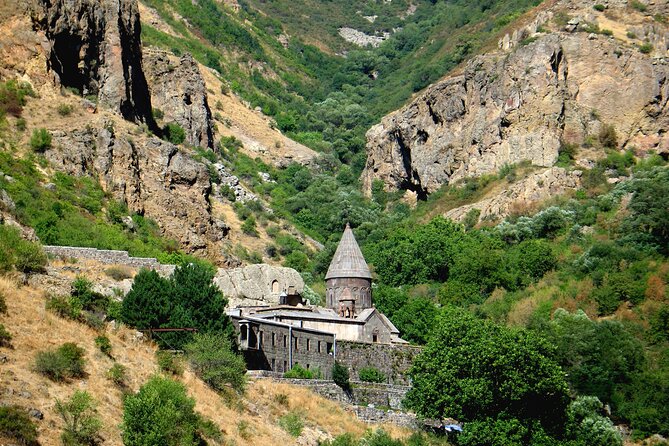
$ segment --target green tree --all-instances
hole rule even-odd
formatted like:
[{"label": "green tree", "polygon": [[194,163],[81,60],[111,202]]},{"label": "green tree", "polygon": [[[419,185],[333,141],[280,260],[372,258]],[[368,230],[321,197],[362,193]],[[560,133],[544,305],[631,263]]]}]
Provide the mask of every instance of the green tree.
[{"label": "green tree", "polygon": [[556,358],[567,374],[570,385],[573,389],[582,394],[596,396],[606,403],[611,403],[616,386],[631,382],[632,377],[642,369],[644,360],[642,344],[628,332],[620,322],[608,320],[598,321],[591,321],[584,312],[580,310],[572,314],[561,308],[554,312],[553,318],[549,323],[544,334],[551,343],[556,346]]},{"label": "green tree", "polygon": [[600,400],[596,397],[590,396],[579,396],[570,404],[567,410],[568,419],[567,430],[567,436],[572,438],[578,441],[582,444],[590,446],[622,446],[623,442],[622,437],[615,427],[612,421],[604,415],[604,406]]},{"label": "green tree", "polygon": [[348,369],[337,361],[335,361],[332,371],[332,378],[336,385],[338,385],[344,392],[349,393],[352,391],[351,387]]},{"label": "green tree", "polygon": [[126,396],[123,403],[123,421],[121,427],[124,446],[151,446],[155,445],[174,446],[198,446],[202,441],[197,429],[200,422],[200,417],[194,410],[195,400],[189,397],[184,385],[175,381],[155,375],[133,395]]},{"label": "green tree", "polygon": [[102,423],[96,414],[95,403],[92,397],[86,391],[76,391],[69,400],[64,402],[56,399],[56,409],[65,424],[61,439],[65,446],[93,445],[97,444]]},{"label": "green tree", "polygon": [[121,319],[125,323],[139,329],[159,328],[167,324],[172,313],[171,284],[169,280],[161,277],[156,271],[152,270],[142,269],[135,277],[130,291],[123,300],[121,310]]},{"label": "green tree", "polygon": [[437,217],[425,225],[417,227],[395,229],[377,243],[367,249],[369,259],[384,283],[395,286],[399,285],[425,283],[432,281],[445,281],[449,276],[449,268],[452,263],[452,259],[465,235],[463,227],[441,217]]},{"label": "green tree", "polygon": [[643,247],[648,247],[665,255],[669,255],[669,169],[661,167],[656,167],[647,172],[637,172],[636,178],[629,183],[629,187],[625,187],[626,191],[634,193],[628,207],[631,212],[621,225],[622,241]]},{"label": "green tree", "polygon": [[195,373],[214,390],[221,391],[228,387],[240,393],[244,391],[246,383],[246,367],[243,357],[233,351],[233,347],[228,337],[216,334],[198,333],[193,338],[184,348],[188,360]]},{"label": "green tree", "polygon": [[564,423],[565,411],[568,401],[568,387],[561,369],[551,357],[553,353],[547,344],[529,332],[512,330],[478,319],[463,310],[447,307],[440,315],[433,334],[425,348],[417,357],[409,373],[414,385],[407,396],[407,404],[423,416],[436,418],[451,417],[467,422],[483,422],[487,420],[516,419],[526,428],[532,430],[534,421],[551,433],[560,431]]},{"label": "green tree", "polygon": [[[172,293],[170,297],[173,303],[173,309],[169,318],[169,323],[176,327],[186,327],[195,328],[202,333],[215,333],[224,334],[232,338],[233,328],[231,323],[225,312],[227,301],[220,289],[213,283],[214,271],[211,267],[198,263],[193,263],[177,267],[170,280]],[[191,336],[180,333],[167,333],[163,338],[174,348],[180,349],[189,341]]]}]

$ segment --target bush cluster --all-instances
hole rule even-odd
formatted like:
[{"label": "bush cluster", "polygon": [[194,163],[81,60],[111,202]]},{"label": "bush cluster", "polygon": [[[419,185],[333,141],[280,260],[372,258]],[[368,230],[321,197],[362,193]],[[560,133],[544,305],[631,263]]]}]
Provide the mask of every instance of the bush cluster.
[{"label": "bush cluster", "polygon": [[134,394],[126,396],[123,403],[123,422],[121,426],[123,442],[126,446],[162,445],[167,446],[197,446],[204,443],[203,437],[209,437],[221,441],[221,431],[210,421],[205,419],[194,410],[195,401],[187,395],[186,387],[182,384],[167,378],[154,376]]},{"label": "bush cluster", "polygon": [[19,232],[16,228],[5,225],[0,225],[0,272],[6,272],[14,270],[26,273],[39,272],[43,271],[47,261],[46,256],[38,243],[30,242],[22,238]]},{"label": "bush cluster", "polygon": [[56,400],[56,410],[63,421],[64,427],[63,431],[61,435],[61,440],[64,446],[93,446],[99,443],[99,434],[102,424],[97,414],[93,398],[86,391],[75,391],[69,400],[65,401]]},{"label": "bush cluster", "polygon": [[184,346],[185,353],[189,363],[195,373],[214,390],[221,391],[228,387],[239,393],[244,391],[246,383],[246,366],[243,357],[233,351],[233,345],[227,336],[208,333],[196,334],[190,342]]},{"label": "bush cluster", "polygon": [[[120,313],[122,321],[139,329],[164,328],[193,328],[202,333],[216,333],[231,336],[233,328],[228,318],[224,316],[227,301],[217,286],[212,283],[214,273],[211,267],[202,263],[192,263],[177,267],[171,278],[164,278],[151,270],[142,270],[135,276],[132,288],[123,301]],[[160,346],[172,349],[180,349],[192,339],[192,332],[169,332],[157,334],[156,339]]]},{"label": "bush cluster", "polygon": [[374,367],[362,367],[358,372],[359,379],[362,381],[374,383],[382,383],[386,381],[386,377],[381,371]]},{"label": "bush cluster", "polygon": [[307,369],[296,363],[289,371],[284,373],[284,378],[303,379],[316,379],[320,378],[320,371],[317,369]]},{"label": "bush cluster", "polygon": [[63,381],[72,378],[80,378],[85,376],[84,366],[85,364],[84,355],[85,351],[74,343],[65,343],[56,349],[37,353],[35,359],[35,370],[47,377],[55,381]]},{"label": "bush cluster", "polygon": [[16,406],[0,406],[0,435],[4,436],[16,441],[21,444],[28,446],[38,446],[37,435],[37,428],[30,418],[26,409]]}]

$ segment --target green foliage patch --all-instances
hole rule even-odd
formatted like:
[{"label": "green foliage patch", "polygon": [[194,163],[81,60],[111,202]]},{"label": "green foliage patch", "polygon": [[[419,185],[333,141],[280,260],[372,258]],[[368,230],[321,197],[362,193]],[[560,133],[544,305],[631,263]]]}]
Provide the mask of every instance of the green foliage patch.
[{"label": "green foliage patch", "polygon": [[[163,278],[152,270],[142,270],[135,277],[132,288],[123,301],[120,313],[122,321],[139,329],[164,328],[189,328],[196,329],[201,333],[215,333],[231,337],[232,325],[225,314],[226,299],[216,285],[212,283],[214,272],[212,268],[200,263],[192,263],[177,267],[171,278]],[[192,339],[193,335],[189,332],[156,333],[156,340],[161,347],[179,350]]]},{"label": "green foliage patch", "polygon": [[30,418],[26,409],[18,406],[2,406],[0,409],[0,435],[5,436],[22,444],[28,446],[39,446],[36,426]]},{"label": "green foliage patch", "polygon": [[102,423],[98,417],[93,398],[86,391],[76,391],[69,400],[65,401],[56,400],[56,410],[63,421],[64,426],[61,438],[64,446],[81,446],[88,445],[93,446],[99,442],[99,432],[102,427]]},{"label": "green foliage patch", "polygon": [[202,436],[212,432],[211,422],[207,423],[194,409],[195,405],[195,400],[189,397],[184,385],[170,379],[155,376],[142,386],[136,394],[126,396],[123,403],[123,422],[121,426],[123,442],[125,446],[143,446],[151,444],[158,444],[168,446],[198,446],[204,441]]},{"label": "green foliage patch", "polygon": [[84,366],[85,364],[84,355],[85,351],[74,343],[65,343],[56,349],[47,351],[40,352],[36,353],[34,366],[36,371],[53,380],[59,382],[72,378],[80,378],[85,376]]},{"label": "green foliage patch", "polygon": [[228,387],[242,394],[246,385],[246,367],[243,357],[233,351],[233,345],[227,336],[205,333],[198,333],[193,338],[184,348],[188,361],[195,373],[205,382],[216,391],[222,391]]}]

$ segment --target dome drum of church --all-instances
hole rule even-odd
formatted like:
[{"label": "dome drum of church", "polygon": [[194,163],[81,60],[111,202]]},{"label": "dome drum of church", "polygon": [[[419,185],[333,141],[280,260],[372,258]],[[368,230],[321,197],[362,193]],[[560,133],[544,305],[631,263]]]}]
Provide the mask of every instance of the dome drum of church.
[{"label": "dome drum of church", "polygon": [[326,305],[342,317],[351,318],[356,316],[365,309],[372,308],[371,273],[348,223],[325,277],[326,281]]}]

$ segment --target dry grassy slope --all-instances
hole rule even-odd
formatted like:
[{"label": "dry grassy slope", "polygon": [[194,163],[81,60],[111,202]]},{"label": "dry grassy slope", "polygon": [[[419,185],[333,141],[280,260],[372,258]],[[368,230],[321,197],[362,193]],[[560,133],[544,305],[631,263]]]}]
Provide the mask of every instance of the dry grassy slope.
[{"label": "dry grassy slope", "polygon": [[[104,425],[102,435],[106,445],[122,445],[119,426],[122,419],[121,391],[113,386],[104,376],[114,362],[99,352],[93,343],[98,332],[82,324],[60,318],[44,309],[45,293],[39,289],[19,285],[16,281],[7,277],[0,277],[0,292],[6,297],[8,314],[0,316],[0,321],[13,334],[12,348],[0,348],[0,355],[9,358],[0,371],[0,392],[2,404],[16,404],[28,408],[35,408],[44,412],[44,419],[38,422],[40,444],[45,446],[58,445],[62,424],[55,410],[55,398],[66,399],[76,390],[86,390],[98,401],[98,411]],[[197,402],[196,409],[213,420],[222,430],[226,439],[238,445],[306,444],[314,444],[319,436],[337,435],[347,431],[360,436],[368,427],[335,403],[324,399],[306,389],[267,381],[251,382],[246,396],[233,408],[228,407],[221,398],[187,370],[180,380],[188,387],[189,393]],[[66,383],[55,383],[31,370],[34,357],[38,351],[54,348],[66,342],[75,342],[86,350],[86,378]],[[154,360],[155,345],[133,341],[132,331],[126,328],[108,330],[106,334],[111,340],[115,360],[128,368],[128,385],[134,392],[158,369]],[[298,410],[303,413],[306,426],[303,436],[296,441],[278,426],[277,419],[289,410]],[[289,407],[282,406],[275,401],[278,394],[288,395]],[[409,432],[386,426],[396,436],[406,436]],[[248,427],[243,438],[239,430],[240,423],[246,423]]]}]

